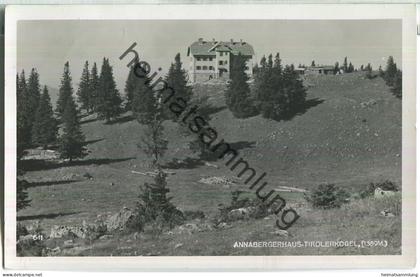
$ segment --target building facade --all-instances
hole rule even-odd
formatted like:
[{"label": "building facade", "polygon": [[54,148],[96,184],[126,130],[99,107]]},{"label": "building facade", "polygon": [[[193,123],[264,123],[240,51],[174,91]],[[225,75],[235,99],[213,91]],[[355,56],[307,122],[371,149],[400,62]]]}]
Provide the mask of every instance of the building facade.
[{"label": "building facade", "polygon": [[231,40],[230,42],[216,41],[214,39],[211,41],[206,41],[201,38],[188,47],[187,55],[189,60],[188,73],[190,82],[204,82],[213,79],[230,79],[230,67],[233,56],[240,54],[247,58],[245,71],[248,76],[252,78],[252,62],[254,55],[253,47],[249,44],[241,40],[238,42]]}]

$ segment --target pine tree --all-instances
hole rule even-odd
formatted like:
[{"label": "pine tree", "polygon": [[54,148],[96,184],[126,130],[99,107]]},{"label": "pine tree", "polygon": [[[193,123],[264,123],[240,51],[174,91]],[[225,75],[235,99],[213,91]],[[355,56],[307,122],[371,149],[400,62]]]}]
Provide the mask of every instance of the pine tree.
[{"label": "pine tree", "polygon": [[388,86],[393,86],[395,77],[396,77],[398,69],[397,70],[397,66],[392,56],[389,56],[387,63],[386,72],[385,70],[384,78]]},{"label": "pine tree", "polygon": [[90,79],[89,85],[90,85],[91,100],[90,105],[90,110],[95,111],[96,111],[96,108],[98,100],[98,95],[99,79],[96,62],[95,62],[91,70]]},{"label": "pine tree", "polygon": [[88,61],[86,61],[83,69],[82,74],[80,81],[79,86],[77,93],[78,101],[81,104],[81,108],[87,110],[85,111],[89,114],[91,112],[92,102],[93,101],[92,97],[90,81],[91,79],[89,69],[89,65]]},{"label": "pine tree", "polygon": [[394,81],[392,87],[392,92],[397,98],[402,99],[402,72],[399,70],[397,70],[397,72],[394,78]]},{"label": "pine tree", "polygon": [[374,78],[371,65],[369,64],[371,63],[368,63],[365,69],[366,71],[366,76],[368,79],[372,79]]},{"label": "pine tree", "polygon": [[96,110],[100,119],[105,119],[107,123],[116,118],[120,115],[122,111],[121,106],[122,101],[119,94],[114,80],[112,67],[110,65],[108,59],[104,58],[99,79],[98,94],[96,106]]},{"label": "pine tree", "polygon": [[[242,55],[237,55],[232,60],[231,70],[230,74],[231,80],[228,86],[225,96],[226,101],[226,105],[236,118],[245,118],[253,116],[257,114],[257,111],[252,102],[250,89],[247,82],[249,78],[245,72],[246,60]],[[280,64],[277,65],[280,67]]]},{"label": "pine tree", "polygon": [[61,83],[59,90],[59,95],[56,106],[56,111],[61,119],[63,115],[65,108],[66,108],[68,99],[72,98],[73,93],[72,80],[70,73],[69,64],[69,62],[66,62],[64,66],[64,71],[62,76]]},{"label": "pine tree", "polygon": [[46,148],[48,144],[54,143],[57,138],[57,122],[53,115],[50,97],[46,86],[44,86],[43,94],[41,96],[39,103],[38,108],[35,114],[35,120],[32,129],[32,141],[34,145],[42,146]]},{"label": "pine tree", "polygon": [[360,71],[365,71],[365,68],[363,64],[360,66]]},{"label": "pine tree", "polygon": [[343,69],[345,73],[348,73],[348,68],[347,57],[345,57],[343,64]]},{"label": "pine tree", "polygon": [[266,68],[267,64],[266,62],[266,58],[265,55],[261,58],[260,62],[261,68],[264,68],[262,69]]},{"label": "pine tree", "polygon": [[350,62],[348,66],[348,73],[350,73],[354,72],[354,67],[352,63]]},{"label": "pine tree", "polygon": [[[27,111],[28,127],[29,128],[28,132],[31,132],[34,121],[34,116],[38,107],[38,105],[40,97],[40,93],[39,74],[38,74],[36,69],[32,67],[31,73],[28,79],[26,94],[25,98],[26,98],[27,107]],[[32,141],[32,134],[30,134],[31,139]]]},{"label": "pine tree", "polygon": [[311,63],[311,67],[315,67],[316,65],[314,59]]},{"label": "pine tree", "polygon": [[67,103],[62,117],[63,125],[63,133],[60,139],[60,153],[62,158],[71,160],[70,162],[75,158],[80,158],[86,155],[85,143],[85,139],[81,129],[79,121],[75,101],[74,103],[73,97],[67,98]]},{"label": "pine tree", "polygon": [[276,120],[287,119],[299,112],[306,100],[306,91],[298,74],[294,69],[293,65],[287,65],[283,70],[280,65],[272,68],[268,66],[255,77],[255,87],[256,105],[263,117]]},{"label": "pine tree", "polygon": [[31,145],[31,129],[30,127],[33,116],[30,112],[29,102],[27,96],[27,87],[24,70],[23,69],[19,77],[17,74],[17,136],[17,151],[18,157],[23,156],[23,151]]},{"label": "pine tree", "polygon": [[[190,86],[187,86],[187,75],[186,71],[182,68],[182,64],[179,52],[175,57],[175,62],[171,64],[167,75],[165,79],[169,87],[171,87],[176,93],[177,97],[181,98],[188,103],[191,99],[193,94]],[[165,109],[165,114],[170,118],[175,121],[177,118],[167,109]]]},{"label": "pine tree", "polygon": [[134,73],[134,66],[132,66],[129,71],[129,72],[125,85],[125,90],[127,102],[126,107],[128,110],[132,110],[133,108],[133,102],[134,96],[136,92],[136,89],[138,85],[138,83],[142,81],[143,80],[138,80],[141,79],[137,77]]},{"label": "pine tree", "polygon": [[384,72],[382,68],[382,66],[379,66],[378,72],[379,70],[379,76],[383,78],[384,78]]},{"label": "pine tree", "polygon": [[131,109],[137,120],[141,124],[149,124],[157,118],[163,116],[157,112],[161,112],[159,107],[158,102],[157,96],[153,89],[150,85],[151,80],[146,76],[139,78],[136,75],[137,81],[133,89],[133,97],[131,107]]},{"label": "pine tree", "polygon": [[336,74],[341,71],[340,70],[339,64],[340,63],[336,62],[334,68],[334,74]]}]

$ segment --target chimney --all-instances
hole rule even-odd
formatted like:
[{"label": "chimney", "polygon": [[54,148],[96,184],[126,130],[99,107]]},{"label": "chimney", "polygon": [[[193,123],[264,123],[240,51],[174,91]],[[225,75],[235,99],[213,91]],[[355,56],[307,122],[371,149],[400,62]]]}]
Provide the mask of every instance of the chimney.
[{"label": "chimney", "polygon": [[216,43],[215,38],[212,39],[212,40],[213,45],[214,44]]},{"label": "chimney", "polygon": [[234,40],[232,39],[230,39],[230,41],[233,45]]},{"label": "chimney", "polygon": [[203,44],[203,38],[199,38],[198,40],[200,44]]}]

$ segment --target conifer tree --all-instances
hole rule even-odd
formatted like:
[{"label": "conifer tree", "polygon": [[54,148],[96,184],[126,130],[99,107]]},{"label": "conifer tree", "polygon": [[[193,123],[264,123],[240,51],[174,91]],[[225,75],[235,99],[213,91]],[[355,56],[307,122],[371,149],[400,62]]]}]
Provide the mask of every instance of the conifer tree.
[{"label": "conifer tree", "polygon": [[261,58],[260,62],[261,68],[266,68],[267,64],[266,62],[266,58],[265,55]]},{"label": "conifer tree", "polygon": [[91,99],[90,106],[91,104],[90,108],[92,111],[96,111],[96,104],[98,100],[98,95],[99,79],[96,62],[95,62],[91,70],[90,77],[90,83],[89,81],[90,89]]},{"label": "conifer tree", "polygon": [[341,71],[340,70],[339,64],[337,61],[334,66],[334,74],[336,74]]},{"label": "conifer tree", "polygon": [[387,61],[387,65],[386,70],[384,76],[385,81],[388,86],[393,86],[395,77],[397,76],[397,70],[398,72],[397,66],[392,56],[389,56],[388,60]]},{"label": "conifer tree", "polygon": [[46,86],[44,86],[43,94],[41,96],[39,103],[38,108],[35,114],[35,120],[32,129],[32,141],[34,145],[42,146],[46,148],[48,144],[55,143],[57,136],[57,122],[53,115],[53,112],[51,104],[51,100]]},{"label": "conifer tree", "polygon": [[89,114],[91,112],[92,102],[93,101],[92,97],[90,81],[91,79],[89,69],[89,65],[88,61],[86,61],[83,69],[82,74],[80,81],[79,86],[77,93],[78,101],[81,104],[81,108],[87,110],[85,111]]},{"label": "conifer tree", "polygon": [[29,104],[27,96],[27,87],[24,70],[23,69],[20,75],[21,76],[17,76],[17,133],[17,146],[18,158],[22,155],[24,150],[30,146],[31,142],[31,129],[30,127],[33,116],[30,112]]},{"label": "conifer tree", "polygon": [[354,72],[354,67],[352,63],[350,62],[348,66],[348,72],[350,73]]},{"label": "conifer tree", "polygon": [[18,177],[17,179],[16,188],[16,207],[17,211],[21,210],[29,206],[31,201],[29,198],[27,190],[27,188],[29,184],[28,182]]},{"label": "conifer tree", "polygon": [[394,80],[392,88],[392,92],[397,98],[402,99],[402,72],[399,70],[397,70],[397,72],[394,78]]},{"label": "conifer tree", "polygon": [[80,158],[86,155],[85,142],[85,138],[81,130],[77,112],[76,105],[74,101],[72,96],[67,99],[67,103],[64,111],[62,116],[63,128],[63,133],[60,138],[60,156],[65,159],[69,159],[70,163],[74,158]]},{"label": "conifer tree", "polygon": [[314,59],[311,63],[311,67],[315,67],[316,65]]},{"label": "conifer tree", "polygon": [[158,116],[159,111],[159,119],[166,117],[160,113],[162,113],[161,109],[158,103],[158,96],[150,85],[151,81],[147,75],[144,75],[142,79],[135,76],[137,79],[134,84],[132,89],[133,91],[133,97],[131,105],[131,109],[137,120],[141,124],[148,124],[155,120]]},{"label": "conifer tree", "polygon": [[[249,78],[245,72],[245,67],[246,59],[241,55],[233,57],[232,62],[231,70],[230,74],[231,80],[228,86],[225,96],[227,106],[234,116],[238,118],[245,118],[253,116],[257,114],[257,111],[252,102],[250,89],[247,82]],[[277,66],[280,67],[280,62],[279,62]]]},{"label": "conifer tree", "polygon": [[379,66],[378,72],[379,70],[379,76],[383,78],[384,78],[384,72],[382,68],[382,66]]},{"label": "conifer tree", "polygon": [[[34,121],[34,116],[38,107],[38,105],[40,97],[40,92],[39,75],[36,69],[32,68],[31,72],[28,79],[26,94],[25,99],[27,107],[27,114],[29,133],[31,132]],[[31,133],[30,136],[31,138]]]},{"label": "conifer tree", "polygon": [[[175,57],[175,62],[171,64],[167,75],[165,79],[169,88],[170,86],[176,93],[177,97],[181,98],[188,103],[191,99],[193,94],[191,87],[187,85],[187,75],[186,71],[182,67],[182,63],[178,52]],[[175,121],[176,119],[173,114],[167,109],[165,109],[165,115]]]},{"label": "conifer tree", "polygon": [[107,123],[116,118],[121,114],[122,110],[120,105],[122,101],[118,92],[113,75],[113,71],[108,59],[104,58],[99,79],[98,94],[96,106],[96,110],[100,119],[105,119]]},{"label": "conifer tree", "polygon": [[371,63],[368,63],[365,69],[366,73],[366,77],[369,79],[373,79],[374,78],[371,65],[369,64]]},{"label": "conifer tree", "polygon": [[125,89],[126,97],[127,102],[126,107],[128,110],[132,110],[133,108],[133,102],[134,94],[137,92],[135,91],[138,85],[138,83],[142,81],[143,80],[138,80],[141,79],[137,77],[134,73],[134,66],[131,66],[129,72],[125,85]]},{"label": "conifer tree", "polygon": [[61,119],[62,116],[67,105],[67,100],[73,97],[73,93],[72,80],[70,73],[69,64],[68,60],[64,66],[64,71],[62,77],[60,86],[59,91],[59,95],[56,106],[56,111]]},{"label": "conifer tree", "polygon": [[343,69],[345,73],[348,73],[348,67],[347,56],[346,56],[343,63]]}]

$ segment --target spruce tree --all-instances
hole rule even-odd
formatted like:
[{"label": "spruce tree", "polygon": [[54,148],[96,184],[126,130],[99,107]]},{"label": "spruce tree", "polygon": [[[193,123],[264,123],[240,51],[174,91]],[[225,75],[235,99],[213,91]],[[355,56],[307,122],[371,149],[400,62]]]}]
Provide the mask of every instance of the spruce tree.
[{"label": "spruce tree", "polygon": [[23,156],[23,151],[31,145],[31,129],[30,127],[33,116],[30,112],[29,102],[27,96],[27,87],[24,70],[23,69],[20,75],[21,76],[17,76],[17,133],[17,149],[18,157]]},{"label": "spruce tree", "polygon": [[[182,67],[182,63],[178,52],[175,57],[175,62],[171,64],[167,75],[165,79],[169,87],[171,87],[176,93],[177,97],[181,98],[187,102],[187,103],[191,100],[192,96],[192,91],[191,87],[187,85],[187,75],[186,71]],[[177,118],[167,109],[165,109],[165,114],[170,118],[175,121]],[[167,105],[164,107],[168,107]]]},{"label": "spruce tree", "polygon": [[[225,95],[226,105],[236,118],[245,118],[253,116],[257,114],[257,111],[253,104],[251,97],[251,92],[249,86],[247,82],[249,78],[245,72],[246,60],[241,54],[232,58],[231,72],[230,73],[231,81],[229,82],[227,90]],[[278,67],[280,67],[280,61],[278,61]]]},{"label": "spruce tree", "polygon": [[19,211],[29,206],[31,201],[29,198],[27,190],[27,188],[29,184],[28,182],[18,177],[17,179],[16,188],[16,207],[17,211]]},{"label": "spruce tree", "polygon": [[315,67],[316,65],[314,59],[311,63],[311,67]]},{"label": "spruce tree", "polygon": [[371,63],[368,63],[365,69],[366,73],[366,77],[369,79],[373,79],[374,78],[371,65],[369,64]]},{"label": "spruce tree", "polygon": [[72,79],[70,73],[69,64],[68,60],[64,66],[64,71],[62,77],[60,86],[59,91],[59,95],[56,106],[56,111],[61,119],[63,115],[65,108],[66,108],[68,99],[72,99],[73,95]]},{"label": "spruce tree", "polygon": [[343,63],[343,71],[346,73],[348,73],[348,69],[347,56],[346,56]]},{"label": "spruce tree", "polygon": [[402,99],[402,72],[399,70],[398,69],[396,74],[395,74],[393,83],[392,88],[391,90],[394,95],[395,96],[400,99]]},{"label": "spruce tree", "polygon": [[267,64],[266,62],[266,58],[265,55],[261,58],[260,62],[261,68],[266,68]]},{"label": "spruce tree", "polygon": [[348,72],[350,73],[354,72],[354,67],[352,63],[350,62],[348,66]]},{"label": "spruce tree", "polygon": [[59,148],[60,152],[60,156],[65,159],[69,159],[70,163],[74,158],[80,158],[86,155],[85,142],[85,138],[81,130],[77,112],[76,105],[72,97],[67,99],[67,103],[62,117],[63,127],[63,133],[60,138],[60,146]]},{"label": "spruce tree", "polygon": [[[32,128],[34,121],[34,116],[37,110],[39,102],[40,97],[40,93],[39,74],[38,74],[36,69],[32,67],[31,73],[29,76],[27,85],[26,96],[25,96],[27,104],[27,114],[29,133],[32,129]],[[32,133],[30,136],[32,141]]]},{"label": "spruce tree", "polygon": [[339,64],[337,61],[334,66],[334,74],[336,74],[341,71],[340,70]]},{"label": "spruce tree", "polygon": [[143,81],[138,79],[141,79],[137,77],[134,73],[134,66],[131,66],[129,72],[125,85],[125,90],[127,103],[126,105],[126,109],[131,110],[133,109],[133,100],[136,88],[138,85],[137,83]]},{"label": "spruce tree", "polygon": [[108,59],[104,58],[99,79],[98,94],[96,106],[96,110],[98,114],[98,118],[107,120],[106,121],[107,124],[113,119],[117,118],[122,112],[121,106],[122,100],[116,87],[116,84],[113,75],[113,71]]},{"label": "spruce tree", "polygon": [[86,61],[83,69],[77,93],[78,101],[81,105],[81,108],[87,110],[85,111],[89,114],[91,112],[92,102],[93,101],[92,96],[90,81],[91,80],[88,61]]},{"label": "spruce tree", "polygon": [[382,66],[379,66],[378,72],[379,70],[379,76],[383,78],[384,78],[384,72],[382,68]]},{"label": "spruce tree", "polygon": [[131,109],[137,120],[141,124],[148,124],[157,118],[168,117],[166,114],[170,112],[165,109],[165,116],[161,114],[161,109],[159,106],[157,96],[149,84],[151,81],[148,76],[144,76],[144,78],[138,78],[139,80],[137,81],[133,90],[133,97],[131,107]]},{"label": "spruce tree", "polygon": [[35,120],[32,129],[32,141],[34,145],[42,146],[46,148],[48,144],[55,143],[57,136],[57,122],[53,115],[53,112],[51,104],[51,100],[46,86],[44,86],[43,94],[41,96],[39,103],[38,108],[35,114]]},{"label": "spruce tree", "polygon": [[96,111],[96,104],[98,100],[98,95],[99,79],[96,62],[95,62],[91,70],[90,79],[89,86],[90,84],[90,91],[91,97],[90,108],[92,111]]},{"label": "spruce tree", "polygon": [[393,86],[395,77],[397,76],[397,70],[398,72],[397,66],[392,56],[389,56],[388,60],[387,61],[387,65],[386,70],[384,76],[385,81],[388,86]]}]

